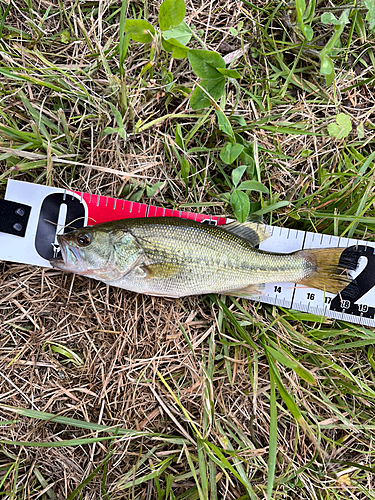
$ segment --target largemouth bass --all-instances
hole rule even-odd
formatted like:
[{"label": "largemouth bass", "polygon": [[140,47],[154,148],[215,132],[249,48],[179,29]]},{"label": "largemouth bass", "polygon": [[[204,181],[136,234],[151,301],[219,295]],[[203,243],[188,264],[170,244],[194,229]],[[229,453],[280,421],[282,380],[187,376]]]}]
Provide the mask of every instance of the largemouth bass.
[{"label": "largemouth bass", "polygon": [[262,284],[276,282],[292,282],[338,294],[350,282],[346,269],[352,270],[356,268],[359,256],[354,250],[338,248],[303,250],[288,254],[269,253],[255,247],[269,236],[265,226],[249,222],[242,224],[235,222],[221,226],[211,226],[180,218],[157,217],[120,220],[83,228],[57,237],[61,250],[61,256],[50,261],[53,267],[103,281],[110,285],[145,294],[169,297],[179,297],[198,294],[217,293],[244,296],[260,293]]}]

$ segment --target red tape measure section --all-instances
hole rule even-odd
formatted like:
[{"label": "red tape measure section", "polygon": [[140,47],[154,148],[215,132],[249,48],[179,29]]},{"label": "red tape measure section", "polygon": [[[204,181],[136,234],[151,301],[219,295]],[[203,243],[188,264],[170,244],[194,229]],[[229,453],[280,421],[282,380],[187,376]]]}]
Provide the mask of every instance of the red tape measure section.
[{"label": "red tape measure section", "polygon": [[226,218],[176,210],[168,209],[151,205],[108,197],[74,191],[74,193],[84,200],[88,208],[88,225],[94,225],[100,223],[129,218],[154,217],[177,217],[192,220],[199,222],[208,221],[212,221],[218,225],[226,224]]}]

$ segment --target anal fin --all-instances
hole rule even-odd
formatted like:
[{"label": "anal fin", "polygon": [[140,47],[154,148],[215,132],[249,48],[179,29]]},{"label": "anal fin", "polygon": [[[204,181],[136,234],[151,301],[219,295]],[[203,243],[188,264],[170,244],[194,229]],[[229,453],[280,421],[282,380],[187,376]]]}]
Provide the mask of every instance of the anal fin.
[{"label": "anal fin", "polygon": [[255,296],[262,295],[264,291],[265,285],[266,284],[253,284],[241,289],[231,290],[223,292],[222,293],[226,295],[236,296],[240,297]]}]

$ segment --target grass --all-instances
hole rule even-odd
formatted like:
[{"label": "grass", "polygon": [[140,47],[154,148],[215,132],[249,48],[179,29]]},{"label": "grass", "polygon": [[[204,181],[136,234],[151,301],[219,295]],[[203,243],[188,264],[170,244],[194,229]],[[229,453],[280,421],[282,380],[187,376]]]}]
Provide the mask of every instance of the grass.
[{"label": "grass", "polygon": [[[374,330],[235,298],[210,296],[172,300],[141,296],[56,271],[3,262],[0,283],[1,342],[0,347],[0,497],[6,499],[269,499],[299,498],[309,500],[374,499],[375,385]],[[192,111],[188,97],[198,79],[186,59],[174,59],[160,48],[159,38],[145,45],[135,42],[122,32],[126,18],[145,18],[156,27],[159,2],[27,2],[0,3],[0,188],[3,195],[8,178],[218,215],[233,216],[234,170],[243,164],[241,181],[262,182],[264,191],[241,191],[251,213],[275,225],[370,240],[375,227],[374,188],[374,35],[369,2],[311,3],[310,16],[297,14],[294,2],[188,2],[185,20],[194,33],[189,47],[218,51],[241,77],[226,81],[225,93],[215,106]],[[332,13],[338,19],[348,8],[348,21],[327,55],[334,66],[333,79],[322,73],[322,52],[337,32],[334,24],[322,22],[321,14]],[[328,134],[340,112],[350,117],[351,130],[343,137]],[[242,154],[227,164],[219,155],[229,140],[240,146]]]}]

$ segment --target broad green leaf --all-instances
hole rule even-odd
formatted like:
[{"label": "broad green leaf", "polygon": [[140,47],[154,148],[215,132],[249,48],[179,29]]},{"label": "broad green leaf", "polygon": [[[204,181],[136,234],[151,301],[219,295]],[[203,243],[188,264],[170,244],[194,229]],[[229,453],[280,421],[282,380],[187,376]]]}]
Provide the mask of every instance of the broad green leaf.
[{"label": "broad green leaf", "polygon": [[363,123],[360,123],[357,128],[357,134],[359,139],[363,139],[365,135],[364,128],[364,127]]},{"label": "broad green leaf", "polygon": [[172,52],[172,56],[176,59],[183,59],[188,56],[187,55],[189,51],[189,49],[182,44],[177,40],[172,38],[167,41],[162,37],[162,46],[164,50],[168,52]]},{"label": "broad green leaf", "polygon": [[216,68],[223,76],[231,78],[236,78],[236,79],[240,78],[240,74],[235,70],[222,68]]},{"label": "broad green leaf", "polygon": [[113,127],[108,127],[103,130],[103,135],[108,135],[116,133],[118,133],[121,138],[125,141],[127,140],[127,136],[126,131],[123,126],[122,127],[112,128]]},{"label": "broad green leaf", "polygon": [[332,123],[328,125],[327,129],[330,136],[338,140],[344,138],[348,136],[352,129],[352,124],[349,116],[343,113],[341,113],[336,116],[336,123]]},{"label": "broad green leaf", "polygon": [[220,152],[220,158],[224,163],[228,164],[228,165],[233,163],[241,153],[243,151],[244,147],[243,145],[236,143],[232,144],[231,142],[227,142],[223,147]]},{"label": "broad green leaf", "polygon": [[154,28],[151,24],[144,20],[138,19],[126,19],[124,27],[125,33],[129,35],[135,41],[141,43],[148,43],[152,41],[155,32]]},{"label": "broad green leaf", "polygon": [[188,25],[183,20],[179,25],[172,29],[166,30],[162,32],[162,36],[163,40],[168,40],[172,39],[176,40],[185,46],[191,40],[192,32]]},{"label": "broad green leaf", "polygon": [[118,133],[121,138],[125,141],[127,140],[127,135],[126,131],[124,127],[119,127],[117,130]]},{"label": "broad green leaf", "polygon": [[209,97],[207,95],[201,88],[197,87],[196,87],[192,94],[190,98],[190,105],[193,110],[197,110],[208,107],[211,105],[211,101]]},{"label": "broad green leaf", "polygon": [[233,138],[234,140],[234,134],[232,129],[228,118],[222,110],[218,108],[219,109],[215,109],[216,116],[217,114],[219,130],[220,130],[227,135]]},{"label": "broad green leaf", "polygon": [[301,16],[301,18],[306,9],[306,4],[304,0],[296,0],[296,7],[297,11],[299,11]]},{"label": "broad green leaf", "polygon": [[314,17],[316,4],[316,0],[310,0],[309,4],[306,9],[303,15],[303,20],[305,24],[310,24],[312,21]]},{"label": "broad green leaf", "polygon": [[225,69],[225,60],[217,53],[212,51],[193,49],[190,50],[188,55],[189,61],[194,72],[197,76],[203,79],[213,79],[224,78],[218,70],[219,67]]},{"label": "broad green leaf", "polygon": [[321,22],[324,24],[328,24],[341,25],[341,21],[335,17],[333,13],[329,12],[326,12],[322,14],[321,18]]},{"label": "broad green leaf", "polygon": [[245,222],[249,214],[250,208],[250,203],[249,199],[247,195],[241,191],[235,190],[232,194],[230,200],[231,205],[235,216],[238,221],[242,223]]},{"label": "broad green leaf", "polygon": [[238,189],[242,190],[246,190],[257,191],[265,194],[269,194],[269,190],[266,186],[259,182],[257,181],[250,180],[242,182]]},{"label": "broad green leaf", "polygon": [[349,15],[350,11],[347,9],[341,14],[338,25],[336,25],[334,33],[324,48],[319,55],[321,62],[321,66],[320,73],[325,75],[326,82],[327,86],[331,85],[333,81],[335,76],[334,67],[333,63],[329,55],[336,45],[340,39],[340,37],[346,25],[349,21]]},{"label": "broad green leaf", "polygon": [[[308,12],[307,13],[306,10],[306,4],[304,0],[296,0],[296,20],[299,27],[305,37],[307,41],[311,41],[313,37],[313,31],[311,27],[309,25],[305,24],[305,20],[310,16],[310,8]],[[306,16],[305,17],[305,12],[306,12]]]},{"label": "broad green leaf", "polygon": [[321,62],[321,68],[320,70],[321,74],[325,75],[329,75],[334,71],[334,67],[333,63],[331,59],[328,55],[325,55]]},{"label": "broad green leaf", "polygon": [[268,204],[263,208],[255,212],[254,215],[260,216],[278,209],[289,205],[293,206],[292,205],[289,201],[283,200],[284,201],[279,201],[275,203],[273,203],[269,205]]},{"label": "broad green leaf", "polygon": [[246,170],[247,170],[247,166],[245,165],[241,165],[233,170],[231,176],[234,187],[238,187],[237,186]]},{"label": "broad green leaf", "polygon": [[307,41],[311,41],[313,38],[313,31],[311,27],[307,25],[304,25],[304,33]]},{"label": "broad green leaf", "polygon": [[158,182],[151,186],[146,186],[146,191],[147,197],[151,197],[155,195],[156,191],[162,186],[164,185],[164,182]]},{"label": "broad green leaf", "polygon": [[142,197],[144,192],[144,188],[141,188],[133,193],[128,199],[129,199],[129,201],[139,202],[140,201]]},{"label": "broad green leaf", "polygon": [[242,152],[240,156],[241,160],[241,163],[245,164],[249,166],[254,167],[255,164],[253,155],[252,150],[251,152],[249,148],[245,148],[243,152]]},{"label": "broad green leaf", "polygon": [[327,87],[329,87],[333,82],[335,78],[335,74],[334,69],[330,75],[325,75],[325,79]]},{"label": "broad green leaf", "polygon": [[222,76],[220,78],[209,80],[204,79],[200,81],[200,85],[216,102],[223,95],[225,84],[225,80]]},{"label": "broad green leaf", "polygon": [[70,42],[70,33],[68,29],[64,30],[63,30],[60,35],[60,39],[62,43],[66,44]]},{"label": "broad green leaf", "polygon": [[224,91],[225,83],[225,78],[220,75],[220,78],[212,79],[211,80],[207,79],[201,81],[199,85],[195,89],[190,99],[190,104],[193,110],[195,110],[207,107],[211,105],[211,100],[216,101],[220,98]]},{"label": "broad green leaf", "polygon": [[232,122],[238,123],[239,125],[243,126],[247,126],[247,123],[243,116],[239,115],[232,115],[230,118]]},{"label": "broad green leaf", "polygon": [[375,5],[374,0],[365,0],[365,6],[367,7],[368,11],[368,12],[365,19],[369,22],[369,29],[372,30],[375,28]]},{"label": "broad green leaf", "polygon": [[104,135],[111,135],[109,134],[117,133],[118,129],[117,128],[107,127],[102,131],[103,136]]},{"label": "broad green leaf", "polygon": [[350,21],[349,22],[350,9],[347,9],[343,11],[339,19],[341,23],[345,25],[349,23]]},{"label": "broad green leaf", "polygon": [[176,27],[182,22],[184,18],[186,13],[186,9],[185,5],[184,0],[164,0],[161,5],[159,10],[158,19],[160,28],[162,32],[169,30]]},{"label": "broad green leaf", "polygon": [[[180,46],[182,47],[175,45],[173,46],[172,57],[176,59],[184,59],[187,57],[189,49],[183,46]],[[174,39],[170,40],[171,41]]]},{"label": "broad green leaf", "polygon": [[336,45],[345,27],[345,25],[349,23],[349,19],[348,16],[350,11],[348,9],[344,11],[340,17],[339,21],[340,21],[339,25],[335,28],[335,31],[333,35],[327,43],[323,50],[321,52],[320,57],[330,53],[331,51]]},{"label": "broad green leaf", "polygon": [[172,56],[177,59],[182,59],[186,57],[189,50],[185,45],[191,40],[192,32],[188,25],[183,21],[179,25],[174,28],[162,32],[162,44],[164,49],[168,52],[172,52]]}]

